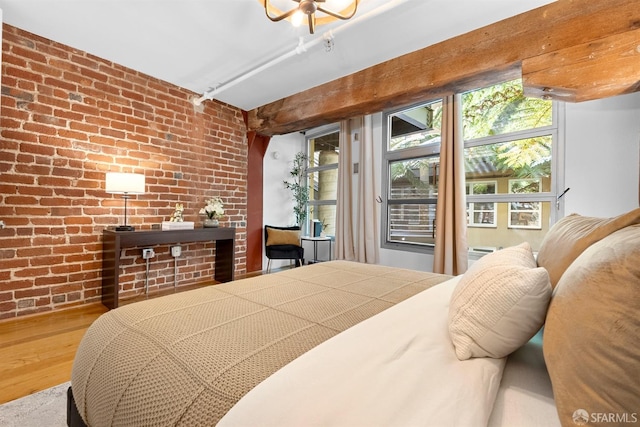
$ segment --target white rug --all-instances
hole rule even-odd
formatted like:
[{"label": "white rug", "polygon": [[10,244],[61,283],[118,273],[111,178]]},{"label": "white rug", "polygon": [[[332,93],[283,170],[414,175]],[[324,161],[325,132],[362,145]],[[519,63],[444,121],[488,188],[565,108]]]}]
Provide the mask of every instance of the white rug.
[{"label": "white rug", "polygon": [[66,427],[66,394],[70,383],[66,382],[57,386],[20,398],[4,404],[0,405],[0,426],[5,427]]}]

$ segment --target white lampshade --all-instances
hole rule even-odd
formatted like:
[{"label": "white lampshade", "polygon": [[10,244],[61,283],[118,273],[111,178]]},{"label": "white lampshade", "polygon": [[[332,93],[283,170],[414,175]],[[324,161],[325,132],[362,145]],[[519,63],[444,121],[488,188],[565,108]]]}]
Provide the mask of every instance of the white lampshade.
[{"label": "white lampshade", "polygon": [[108,172],[106,175],[106,181],[105,192],[113,194],[145,194],[145,175],[143,174],[130,173]]}]

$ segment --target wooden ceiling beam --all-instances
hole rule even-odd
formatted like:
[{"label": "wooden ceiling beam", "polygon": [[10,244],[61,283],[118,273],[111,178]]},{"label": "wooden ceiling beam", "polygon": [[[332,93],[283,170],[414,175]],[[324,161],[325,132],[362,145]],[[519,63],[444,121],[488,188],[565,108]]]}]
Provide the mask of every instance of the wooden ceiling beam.
[{"label": "wooden ceiling beam", "polygon": [[[363,114],[369,114],[400,106],[521,76],[521,65],[525,63],[538,73],[546,69],[548,75],[528,73],[527,80],[537,87],[565,87],[577,91],[582,90],[581,84],[589,84],[587,75],[580,81],[561,80],[568,63],[564,63],[558,71],[553,71],[558,58],[580,62],[580,55],[570,49],[581,49],[595,42],[639,29],[640,25],[640,11],[637,0],[559,0],[550,4],[388,61],[347,76],[265,105],[248,112],[248,129],[266,135],[283,134],[307,129]],[[637,89],[638,73],[620,75],[615,84]],[[592,59],[591,65],[598,63],[599,73],[607,74],[607,55]],[[595,96],[609,96],[610,91],[599,92],[592,90],[589,99]]]},{"label": "wooden ceiling beam", "polygon": [[636,92],[640,90],[640,29],[638,29],[565,49],[523,60],[522,67],[523,82],[526,96],[550,98],[570,102],[579,102]]}]

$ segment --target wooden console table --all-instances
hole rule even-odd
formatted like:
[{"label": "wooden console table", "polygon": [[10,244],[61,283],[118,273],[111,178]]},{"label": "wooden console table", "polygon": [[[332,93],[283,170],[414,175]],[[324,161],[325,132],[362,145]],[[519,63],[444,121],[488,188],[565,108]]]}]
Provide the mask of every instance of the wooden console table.
[{"label": "wooden console table", "polygon": [[102,304],[111,309],[118,307],[119,299],[119,274],[121,250],[125,248],[161,245],[171,245],[183,243],[208,242],[214,241],[216,245],[215,268],[214,279],[219,282],[233,281],[234,275],[235,253],[235,228],[197,228],[190,230],[175,230],[165,231],[159,230],[137,231],[125,231],[103,230]]}]

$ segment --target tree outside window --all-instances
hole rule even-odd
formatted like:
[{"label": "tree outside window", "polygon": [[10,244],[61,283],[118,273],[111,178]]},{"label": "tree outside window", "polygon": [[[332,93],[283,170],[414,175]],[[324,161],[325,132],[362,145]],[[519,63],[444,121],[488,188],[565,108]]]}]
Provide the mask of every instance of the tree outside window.
[{"label": "tree outside window", "polygon": [[[555,199],[554,154],[558,140],[558,121],[553,102],[525,97],[520,79],[464,93],[461,117],[453,118],[461,121],[463,127],[469,246],[492,250],[527,240],[536,248],[553,220],[552,206]],[[437,204],[437,186],[439,170],[440,128],[442,109],[440,100],[430,102],[384,114],[387,138],[384,153],[384,165],[386,178],[383,201],[387,214],[383,219],[384,247],[409,250],[430,250],[435,240],[435,208]],[[528,191],[534,183],[538,183],[536,191]]]}]

